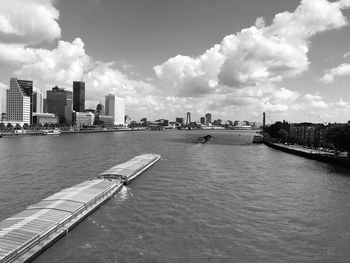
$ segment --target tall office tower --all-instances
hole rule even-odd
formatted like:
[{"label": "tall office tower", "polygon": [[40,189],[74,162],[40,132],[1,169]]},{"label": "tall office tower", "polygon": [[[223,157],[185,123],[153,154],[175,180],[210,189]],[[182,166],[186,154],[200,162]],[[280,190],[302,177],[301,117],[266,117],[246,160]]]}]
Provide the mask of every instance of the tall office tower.
[{"label": "tall office tower", "polygon": [[39,90],[34,90],[33,95],[33,110],[31,111],[38,113],[43,113],[43,93]]},{"label": "tall office tower", "polygon": [[206,124],[208,124],[212,122],[212,115],[209,113],[208,112],[205,116],[206,120]]},{"label": "tall office tower", "polygon": [[30,125],[32,120],[32,101],[33,81],[19,80],[15,78],[10,78],[10,89],[7,90],[7,107],[6,105],[7,120],[11,122],[17,122],[26,123]]},{"label": "tall office tower", "polygon": [[47,113],[48,112],[47,107],[47,100],[45,97],[43,100],[43,113]]},{"label": "tall office tower", "polygon": [[191,113],[189,112],[187,112],[186,121],[186,125],[189,125],[191,122]]},{"label": "tall office tower", "polygon": [[84,112],[85,108],[85,83],[81,81],[74,81],[73,84],[73,110],[77,112]]},{"label": "tall office tower", "polygon": [[206,118],[205,117],[201,117],[200,119],[200,123],[204,125],[205,124],[207,124],[205,122]]},{"label": "tall office tower", "polygon": [[113,116],[113,123],[116,125],[124,125],[125,123],[125,104],[123,99],[118,97],[114,95],[109,94],[105,96],[105,115],[109,116]]},{"label": "tall office tower", "polygon": [[59,122],[61,123],[65,123],[71,125],[72,123],[72,101],[73,95],[71,91],[67,91],[62,88],[56,86],[52,88],[52,91],[48,90],[47,93],[47,109],[48,113],[53,113],[59,116]]}]

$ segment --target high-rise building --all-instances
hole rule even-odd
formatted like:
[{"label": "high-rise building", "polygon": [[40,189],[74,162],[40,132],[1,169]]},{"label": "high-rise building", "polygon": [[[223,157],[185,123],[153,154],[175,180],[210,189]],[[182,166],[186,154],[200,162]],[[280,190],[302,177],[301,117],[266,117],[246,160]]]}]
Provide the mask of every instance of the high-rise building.
[{"label": "high-rise building", "polygon": [[8,121],[13,122],[26,123],[30,125],[32,120],[32,99],[33,85],[33,81],[19,80],[15,78],[10,78],[10,89],[7,90],[7,104],[6,108],[7,118]]},{"label": "high-rise building", "polygon": [[212,122],[212,115],[209,113],[208,112],[205,116],[206,120],[206,124],[208,124]]},{"label": "high-rise building", "polygon": [[124,125],[125,123],[125,104],[123,99],[118,97],[114,95],[109,94],[105,96],[105,115],[109,116],[113,116],[113,123],[116,125]]},{"label": "high-rise building", "polygon": [[59,122],[61,123],[65,123],[71,125],[72,123],[72,101],[73,95],[71,91],[67,91],[62,88],[56,86],[52,88],[52,91],[48,90],[47,93],[47,109],[48,113],[53,113],[59,116]]},{"label": "high-rise building", "polygon": [[206,118],[205,117],[201,117],[200,119],[200,123],[204,125],[205,123],[206,125]]},{"label": "high-rise building", "polygon": [[39,90],[34,90],[33,97],[33,110],[31,111],[38,113],[43,113],[43,93]]},{"label": "high-rise building", "polygon": [[77,112],[84,112],[85,106],[85,83],[81,81],[74,81],[73,84],[73,110]]}]

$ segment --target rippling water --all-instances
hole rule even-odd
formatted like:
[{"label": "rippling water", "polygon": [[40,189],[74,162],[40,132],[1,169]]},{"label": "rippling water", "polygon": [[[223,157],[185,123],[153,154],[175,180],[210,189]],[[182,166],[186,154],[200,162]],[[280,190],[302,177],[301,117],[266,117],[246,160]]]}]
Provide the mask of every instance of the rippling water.
[{"label": "rippling water", "polygon": [[127,160],[138,154],[151,152],[160,154],[163,158],[140,177],[38,257],[34,262],[272,262],[349,262],[350,252],[350,170],[325,164],[280,152],[261,145],[251,145],[253,133],[233,131],[210,131],[215,138],[207,144],[195,144],[195,139],[209,131],[164,131],[160,132],[130,132],[32,137],[4,138],[0,140],[0,221],[32,204],[60,190],[90,178],[116,164]]}]

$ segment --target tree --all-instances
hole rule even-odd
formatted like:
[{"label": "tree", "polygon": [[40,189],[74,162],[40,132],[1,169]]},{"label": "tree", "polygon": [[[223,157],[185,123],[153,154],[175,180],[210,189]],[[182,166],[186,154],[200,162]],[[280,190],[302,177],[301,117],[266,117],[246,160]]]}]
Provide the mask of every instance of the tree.
[{"label": "tree", "polygon": [[0,124],[0,130],[4,130],[5,129],[5,125],[2,121]]},{"label": "tree", "polygon": [[335,125],[337,126],[331,126],[331,127],[327,129],[326,135],[326,139],[329,143],[333,144],[337,152],[338,150],[343,151],[345,151],[344,150],[348,152],[349,155],[350,151],[350,125],[348,124],[344,126]]},{"label": "tree", "polygon": [[29,127],[29,126],[26,122],[23,126],[23,129],[27,130]]},{"label": "tree", "polygon": [[286,142],[288,138],[288,133],[285,129],[281,129],[277,131],[276,136],[276,137],[282,141],[282,142]]},{"label": "tree", "polygon": [[21,125],[17,123],[15,126],[15,129],[18,130],[22,129]]},{"label": "tree", "polygon": [[8,123],[7,126],[7,128],[11,129],[12,127],[13,129],[13,125],[10,123]]}]

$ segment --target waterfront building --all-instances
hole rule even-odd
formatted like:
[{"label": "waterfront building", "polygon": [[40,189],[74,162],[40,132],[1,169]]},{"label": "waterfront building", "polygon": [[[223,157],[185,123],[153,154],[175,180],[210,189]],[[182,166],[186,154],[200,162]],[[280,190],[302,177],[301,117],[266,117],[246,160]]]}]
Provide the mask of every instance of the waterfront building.
[{"label": "waterfront building", "polygon": [[94,124],[95,116],[92,112],[77,112],[73,111],[72,119],[73,123],[73,125],[77,127],[81,127],[85,125],[86,126],[91,126]]},{"label": "waterfront building", "polygon": [[216,119],[218,120],[214,120],[213,124],[216,126],[221,126],[222,124],[222,120],[220,119]]},{"label": "waterfront building", "polygon": [[22,125],[25,123],[29,125],[31,124],[32,116],[32,99],[33,85],[33,81],[21,80],[16,79],[18,78],[10,78],[10,89],[7,90],[6,99],[6,104],[7,121],[13,123],[19,123]]},{"label": "waterfront building", "polygon": [[203,125],[207,124],[206,123],[206,118],[205,117],[201,117],[200,119],[200,123]]},{"label": "waterfront building", "polygon": [[210,124],[212,121],[212,115],[210,113],[206,113],[205,117],[206,119],[206,124]]},{"label": "waterfront building", "polygon": [[99,120],[99,121],[103,122],[104,125],[113,125],[114,123],[114,117],[112,116],[104,115],[100,115],[98,116]]},{"label": "waterfront building", "polygon": [[47,99],[45,98],[43,98],[43,113],[47,113]]},{"label": "waterfront building", "polygon": [[49,89],[47,92],[47,109],[49,113],[53,113],[57,115],[59,118],[59,123],[63,123],[71,125],[72,123],[72,98],[73,96],[71,91],[67,91],[62,88],[56,86],[54,87],[53,87],[51,91]]},{"label": "waterfront building", "polygon": [[81,81],[74,81],[73,84],[73,111],[80,112],[84,112],[85,108],[85,83]]},{"label": "waterfront building", "polygon": [[59,117],[54,114],[50,113],[38,113],[34,112],[33,115],[33,121],[34,125],[42,125],[42,126],[46,124],[58,124],[59,122]]},{"label": "waterfront building", "polygon": [[241,122],[239,120],[235,120],[234,122],[234,126],[241,126]]},{"label": "waterfront building", "polygon": [[33,95],[33,114],[34,112],[39,113],[43,113],[43,93],[39,90],[34,90]]},{"label": "waterfront building", "polygon": [[123,99],[111,94],[109,94],[105,96],[105,115],[113,117],[113,121],[114,125],[125,125],[125,104]]},{"label": "waterfront building", "polygon": [[176,122],[180,124],[180,125],[184,125],[184,118],[177,117],[176,120]]}]

